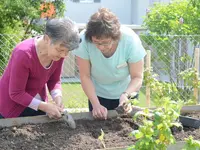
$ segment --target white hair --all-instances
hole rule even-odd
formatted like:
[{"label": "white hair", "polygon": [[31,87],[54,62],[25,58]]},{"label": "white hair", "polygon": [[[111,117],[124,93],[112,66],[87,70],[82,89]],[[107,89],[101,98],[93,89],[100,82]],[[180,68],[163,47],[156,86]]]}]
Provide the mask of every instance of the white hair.
[{"label": "white hair", "polygon": [[72,50],[78,48],[80,42],[79,31],[78,33],[78,28],[75,23],[71,19],[67,18],[55,18],[47,21],[46,25],[45,34],[49,36],[51,39],[53,44],[57,42],[61,42],[61,44],[70,50]]}]

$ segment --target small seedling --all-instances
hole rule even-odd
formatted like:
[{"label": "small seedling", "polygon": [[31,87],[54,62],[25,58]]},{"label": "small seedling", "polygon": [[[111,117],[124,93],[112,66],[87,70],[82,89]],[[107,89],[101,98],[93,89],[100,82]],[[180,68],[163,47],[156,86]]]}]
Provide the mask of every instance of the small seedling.
[{"label": "small seedling", "polygon": [[200,141],[194,140],[192,136],[189,136],[189,137],[185,139],[186,143],[183,149],[181,150],[200,150]]},{"label": "small seedling", "polygon": [[98,138],[101,142],[104,148],[106,148],[104,140],[104,136],[105,134],[103,130],[101,128],[101,134]]}]

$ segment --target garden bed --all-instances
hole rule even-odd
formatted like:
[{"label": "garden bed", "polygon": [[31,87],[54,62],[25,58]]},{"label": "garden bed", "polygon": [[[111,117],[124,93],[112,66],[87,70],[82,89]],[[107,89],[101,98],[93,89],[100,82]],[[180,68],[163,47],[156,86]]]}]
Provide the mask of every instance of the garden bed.
[{"label": "garden bed", "polygon": [[[25,150],[29,149],[30,150],[34,149],[45,150],[72,150],[77,149],[83,150],[98,149],[102,149],[104,148],[101,142],[98,138],[101,134],[101,129],[105,132],[104,140],[106,148],[123,147],[131,145],[136,141],[134,137],[130,137],[129,134],[132,130],[139,128],[133,122],[131,118],[121,117],[117,118],[109,119],[104,121],[102,120],[86,120],[84,119],[76,120],[77,126],[75,130],[69,128],[64,121],[55,122],[39,124],[31,124],[13,127],[1,128],[0,131],[0,149],[3,150]],[[174,132],[174,136],[178,141],[182,141],[190,135],[192,135],[196,140],[200,139],[200,130],[191,128],[184,128],[184,131],[180,131]]]}]

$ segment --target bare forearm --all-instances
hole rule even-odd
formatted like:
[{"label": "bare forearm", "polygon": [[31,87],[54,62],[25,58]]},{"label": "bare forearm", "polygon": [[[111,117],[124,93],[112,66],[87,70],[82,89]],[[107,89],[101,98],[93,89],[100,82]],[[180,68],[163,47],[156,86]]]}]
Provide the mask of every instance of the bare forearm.
[{"label": "bare forearm", "polygon": [[38,105],[38,109],[42,111],[46,112],[47,106],[48,105],[47,102],[40,101],[42,102]]},{"label": "bare forearm", "polygon": [[126,90],[127,93],[131,93],[139,91],[139,89],[140,89],[142,85],[143,79],[142,77],[134,77],[136,78],[132,78],[130,83],[129,84]]},{"label": "bare forearm", "polygon": [[82,87],[85,93],[92,104],[93,105],[98,105],[99,103],[99,101],[95,92],[95,89],[91,79],[90,78],[85,76],[86,77],[81,77]]},{"label": "bare forearm", "polygon": [[57,102],[58,101],[62,101],[62,97],[60,96],[58,96],[54,98],[53,101]]}]

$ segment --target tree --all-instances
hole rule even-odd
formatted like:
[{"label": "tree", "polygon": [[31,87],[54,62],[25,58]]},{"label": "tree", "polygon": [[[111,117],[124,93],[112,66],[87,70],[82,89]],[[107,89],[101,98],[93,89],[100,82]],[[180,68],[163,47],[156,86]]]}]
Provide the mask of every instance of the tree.
[{"label": "tree", "polygon": [[14,0],[16,1],[11,0],[7,0],[5,1],[0,1],[0,15],[1,13],[0,20],[0,33],[5,34],[10,33],[14,33],[18,32],[28,34],[32,30],[41,31],[41,29],[39,29],[37,24],[35,24],[37,21],[41,19],[41,15],[49,11],[52,5],[53,5],[55,9],[55,13],[48,16],[48,14],[44,17],[61,17],[64,15],[65,7],[64,0],[55,0],[51,2],[43,2],[43,0]]},{"label": "tree", "polygon": [[162,4],[158,3],[156,4],[148,11],[146,16],[144,20],[144,26],[148,28],[152,33],[155,33],[159,35],[195,35],[200,34],[200,8],[200,0],[190,0],[192,1],[186,0],[175,0],[168,4]]},{"label": "tree", "polygon": [[[184,75],[183,74],[187,74],[183,76],[192,76],[196,72],[191,69],[194,65],[194,47],[198,46],[200,39],[200,4],[200,0],[175,0],[167,4],[158,3],[148,10],[144,20],[143,26],[147,27],[148,32],[142,35],[141,36],[147,49],[152,50],[152,59],[154,66],[158,67],[165,75],[169,77],[170,84],[175,85],[181,94],[181,99],[186,101],[192,97],[192,93],[191,92],[194,86],[185,85],[186,81],[179,77]],[[190,77],[189,81],[194,81]],[[157,72],[159,74],[161,73]]]},{"label": "tree", "polygon": [[65,9],[65,5],[64,0],[53,0],[50,2],[46,2],[43,0],[1,0],[0,3],[0,57],[0,75],[1,75],[7,63],[10,53],[15,45],[15,44],[24,39],[33,36],[33,33],[39,34],[42,33],[44,23],[39,23],[41,22],[45,22],[48,18],[57,17],[63,17]]}]

